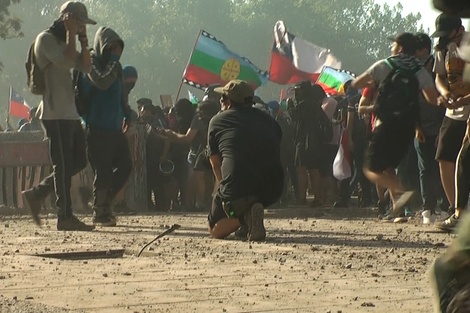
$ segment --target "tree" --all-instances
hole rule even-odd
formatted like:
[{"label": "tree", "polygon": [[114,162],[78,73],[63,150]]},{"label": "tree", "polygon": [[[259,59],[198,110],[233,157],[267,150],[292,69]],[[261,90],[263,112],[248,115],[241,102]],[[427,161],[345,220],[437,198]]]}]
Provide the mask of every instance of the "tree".
[{"label": "tree", "polygon": [[[112,27],[124,40],[125,46],[121,62],[135,66],[139,73],[139,79],[131,97],[132,102],[141,97],[148,97],[158,104],[159,94],[172,94],[174,98],[180,84],[182,75],[191,54],[199,30],[204,29],[222,41],[233,51],[248,58],[261,69],[267,69],[273,41],[273,28],[276,21],[282,19],[291,33],[320,46],[330,48],[342,62],[344,69],[359,73],[375,61],[390,54],[388,37],[405,30],[412,32],[418,31],[419,14],[402,15],[402,6],[380,6],[371,0],[175,0],[83,0],[91,17],[99,23],[88,28],[90,45],[98,26]],[[23,21],[21,27],[26,35],[21,39],[8,41],[7,48],[0,51],[3,60],[7,60],[0,82],[0,98],[4,86],[12,85],[25,96],[30,104],[39,100],[27,92],[25,82],[24,63],[28,47],[39,31],[49,26],[59,15],[59,8],[65,0],[35,0],[21,3],[11,8]],[[266,87],[260,88],[260,96],[266,99],[276,98],[281,87],[270,82]],[[9,0],[8,4],[20,0]]]},{"label": "tree", "polygon": [[[21,21],[18,17],[10,16],[9,7],[11,4],[20,2],[20,0],[0,0],[0,37],[4,40],[17,37],[22,37],[23,33],[21,31]],[[0,72],[4,66],[0,61]]]}]

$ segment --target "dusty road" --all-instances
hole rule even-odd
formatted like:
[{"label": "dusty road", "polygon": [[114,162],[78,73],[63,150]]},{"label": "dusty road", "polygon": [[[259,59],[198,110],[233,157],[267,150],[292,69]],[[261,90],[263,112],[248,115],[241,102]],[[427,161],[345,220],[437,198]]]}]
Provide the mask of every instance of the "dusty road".
[{"label": "dusty road", "polygon": [[[371,209],[356,209],[352,210],[288,208],[266,211],[266,223],[269,238],[264,243],[252,243],[235,239],[215,240],[208,238],[206,230],[206,215],[201,213],[168,213],[120,217],[117,228],[100,228],[92,232],[55,232],[55,220],[52,216],[44,220],[44,226],[37,229],[26,215],[1,215],[0,312],[248,312],[432,312],[431,292],[426,272],[434,258],[443,252],[452,239],[450,235],[436,232],[433,227],[421,225],[418,219],[405,224],[383,223],[374,218]],[[124,256],[119,258],[76,260],[63,260],[32,255],[47,253],[108,250],[126,249]],[[139,259],[135,255],[143,245],[174,223],[181,224],[180,229],[156,242]]]}]

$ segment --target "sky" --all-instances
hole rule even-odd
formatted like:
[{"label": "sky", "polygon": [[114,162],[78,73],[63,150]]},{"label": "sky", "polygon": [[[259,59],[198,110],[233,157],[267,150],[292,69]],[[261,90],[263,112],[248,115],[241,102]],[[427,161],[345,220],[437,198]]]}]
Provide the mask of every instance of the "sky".
[{"label": "sky", "polygon": [[[425,30],[429,29],[431,33],[434,31],[435,25],[435,21],[436,17],[440,14],[440,11],[435,10],[432,4],[432,0],[375,0],[376,3],[381,4],[386,3],[393,7],[400,2],[403,7],[403,13],[407,14],[412,13],[421,13],[422,17],[420,22],[423,24]],[[469,25],[468,20],[463,20],[463,24],[468,31],[470,27],[466,27]]]}]

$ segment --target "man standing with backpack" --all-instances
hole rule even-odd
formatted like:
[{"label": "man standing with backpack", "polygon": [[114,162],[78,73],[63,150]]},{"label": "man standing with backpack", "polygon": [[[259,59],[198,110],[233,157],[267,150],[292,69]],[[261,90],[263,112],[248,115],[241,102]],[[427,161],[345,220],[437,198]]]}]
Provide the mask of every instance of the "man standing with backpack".
[{"label": "man standing with backpack", "polygon": [[[33,189],[23,191],[23,196],[26,204],[29,208],[35,222],[40,225],[39,213],[41,208],[41,202],[55,189],[58,220],[57,225],[57,230],[66,230],[89,231],[95,227],[83,223],[73,215],[70,192],[72,176],[82,170],[86,165],[86,151],[85,138],[79,115],[74,102],[74,90],[70,70],[75,68],[88,73],[91,68],[91,62],[86,31],[86,24],[97,24],[88,17],[86,7],[80,2],[69,1],[61,6],[59,17],[48,30],[42,32],[37,36],[34,46],[34,58],[43,76],[29,78],[33,81],[42,79],[44,88],[41,92],[42,98],[39,108],[39,118],[41,119],[47,135],[50,140],[50,151],[54,172]],[[76,42],[77,36],[81,47],[81,52],[76,52]]]},{"label": "man standing with backpack", "polygon": [[364,170],[366,177],[374,183],[389,189],[393,199],[392,217],[398,217],[406,203],[411,199],[413,192],[404,189],[396,175],[395,170],[413,141],[415,130],[419,115],[418,96],[420,89],[429,103],[436,104],[438,95],[431,76],[420,64],[418,60],[414,57],[417,43],[414,35],[409,33],[402,33],[393,38],[392,56],[386,59],[378,61],[351,83],[352,88],[361,88],[369,86],[376,88],[378,92],[374,109],[376,116],[374,129],[367,149]]}]

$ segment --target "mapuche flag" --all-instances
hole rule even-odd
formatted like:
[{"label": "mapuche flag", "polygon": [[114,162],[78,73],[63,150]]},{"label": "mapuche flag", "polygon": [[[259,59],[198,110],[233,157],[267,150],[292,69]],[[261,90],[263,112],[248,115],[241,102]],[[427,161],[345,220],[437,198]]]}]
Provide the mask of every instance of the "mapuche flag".
[{"label": "mapuche flag", "polygon": [[293,84],[303,80],[308,80],[312,82],[316,81],[324,65],[336,68],[341,68],[341,62],[333,55],[329,49],[323,48],[299,38],[288,32],[283,21],[277,21],[274,27],[274,43],[271,55],[271,60],[269,72],[270,80],[281,85]]},{"label": "mapuche flag", "polygon": [[249,60],[229,50],[224,43],[218,40],[207,32],[202,30],[199,35],[187,66],[183,75],[183,82],[198,88],[202,88],[215,84],[224,85],[229,81],[235,79],[245,80],[255,89],[260,86],[266,84],[268,80],[268,73],[259,69]]},{"label": "mapuche flag", "polygon": [[355,76],[354,74],[348,71],[334,68],[328,66],[324,66],[316,82],[316,84],[320,85],[324,90],[327,94],[331,95],[344,94],[344,85],[347,81],[354,80]]},{"label": "mapuche flag", "polygon": [[24,99],[10,86],[10,96],[9,111],[9,115],[14,116],[20,118],[24,118],[29,119],[30,117],[30,108]]}]

